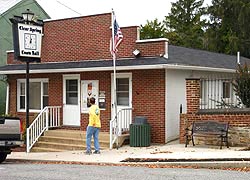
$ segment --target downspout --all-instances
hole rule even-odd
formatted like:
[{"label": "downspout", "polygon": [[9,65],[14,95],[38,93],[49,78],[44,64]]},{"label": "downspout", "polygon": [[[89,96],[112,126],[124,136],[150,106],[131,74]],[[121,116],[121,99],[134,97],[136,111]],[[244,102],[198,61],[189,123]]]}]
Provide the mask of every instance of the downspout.
[{"label": "downspout", "polygon": [[6,94],[6,106],[5,111],[6,109],[5,114],[6,115],[7,115],[9,111],[9,84],[7,81]]}]

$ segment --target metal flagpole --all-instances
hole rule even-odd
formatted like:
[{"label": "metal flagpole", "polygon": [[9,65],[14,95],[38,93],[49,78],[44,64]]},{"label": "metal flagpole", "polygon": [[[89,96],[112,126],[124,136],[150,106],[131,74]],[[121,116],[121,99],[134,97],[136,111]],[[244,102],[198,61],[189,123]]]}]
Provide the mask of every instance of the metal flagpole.
[{"label": "metal flagpole", "polygon": [[115,44],[114,35],[115,37],[114,30],[114,19],[115,21],[114,12],[112,8],[112,49],[113,65],[113,80],[114,92],[113,101],[114,111],[116,126],[116,130],[115,128],[116,134],[116,146],[118,150],[118,127],[117,110],[117,100],[116,83],[116,57],[115,48]]}]

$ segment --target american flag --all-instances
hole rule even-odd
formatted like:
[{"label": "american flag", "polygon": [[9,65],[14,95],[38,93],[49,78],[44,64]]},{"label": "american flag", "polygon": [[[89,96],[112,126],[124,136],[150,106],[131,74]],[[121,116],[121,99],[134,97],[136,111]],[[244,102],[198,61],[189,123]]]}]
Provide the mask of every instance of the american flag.
[{"label": "american flag", "polygon": [[118,51],[118,47],[122,41],[123,39],[123,35],[119,26],[115,18],[114,19],[113,27],[114,29],[113,28],[114,34],[114,42],[113,40],[114,44],[112,50],[112,52],[116,52]]}]

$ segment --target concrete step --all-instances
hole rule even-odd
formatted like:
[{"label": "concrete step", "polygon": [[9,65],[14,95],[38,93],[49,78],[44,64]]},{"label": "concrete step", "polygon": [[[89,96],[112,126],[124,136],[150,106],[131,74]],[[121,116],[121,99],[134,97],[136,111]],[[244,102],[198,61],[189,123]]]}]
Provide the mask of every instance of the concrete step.
[{"label": "concrete step", "polygon": [[[74,130],[57,129],[55,130],[50,130],[45,132],[44,135],[45,136],[62,137],[73,138],[86,139],[86,131]],[[109,133],[105,132],[100,132],[99,135],[99,140],[109,140]]]},{"label": "concrete step", "polygon": [[62,150],[51,148],[36,147],[33,147],[31,150],[31,152],[63,152],[67,150]]},{"label": "concrete step", "polygon": [[51,149],[55,149],[65,151],[80,150],[84,150],[85,148],[86,147],[82,144],[67,144],[57,143],[51,142],[47,142],[39,141],[41,142],[37,142],[35,146],[35,147],[46,148]]},{"label": "concrete step", "polygon": [[[86,148],[86,132],[77,130],[76,130],[75,130],[55,129],[57,130],[50,130],[45,132],[44,134],[45,135],[40,137],[38,141],[34,146],[31,151],[34,152],[57,152],[64,151],[81,150],[85,150]],[[103,149],[108,149],[109,147],[109,134],[104,132],[99,133],[99,140],[100,148]],[[92,148],[94,143],[92,138]]]},{"label": "concrete step", "polygon": [[39,138],[39,141],[42,142],[52,142],[56,143],[71,144],[82,144],[86,142],[86,140],[85,139],[77,138],[71,138],[61,137],[47,136],[43,136]]},{"label": "concrete step", "polygon": [[[86,148],[86,144],[84,143],[74,144],[70,143],[70,144],[63,143],[49,142],[40,141],[35,144],[35,147],[47,148],[52,149],[56,149],[62,151],[69,150],[67,151],[78,150],[85,150]],[[107,149],[109,145],[109,142],[99,142],[100,144],[100,149]],[[93,141],[92,143],[92,148],[93,146]]]}]

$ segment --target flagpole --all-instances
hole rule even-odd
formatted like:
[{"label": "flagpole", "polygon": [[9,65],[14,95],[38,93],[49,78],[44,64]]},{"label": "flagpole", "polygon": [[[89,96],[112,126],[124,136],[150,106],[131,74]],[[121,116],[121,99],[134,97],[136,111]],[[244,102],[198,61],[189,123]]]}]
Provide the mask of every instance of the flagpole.
[{"label": "flagpole", "polygon": [[115,45],[114,34],[115,36],[114,31],[114,19],[115,21],[114,12],[112,8],[112,49],[113,65],[113,80],[114,92],[113,99],[114,111],[116,126],[116,146],[118,150],[118,127],[117,110],[117,99],[116,82],[116,58]]}]

